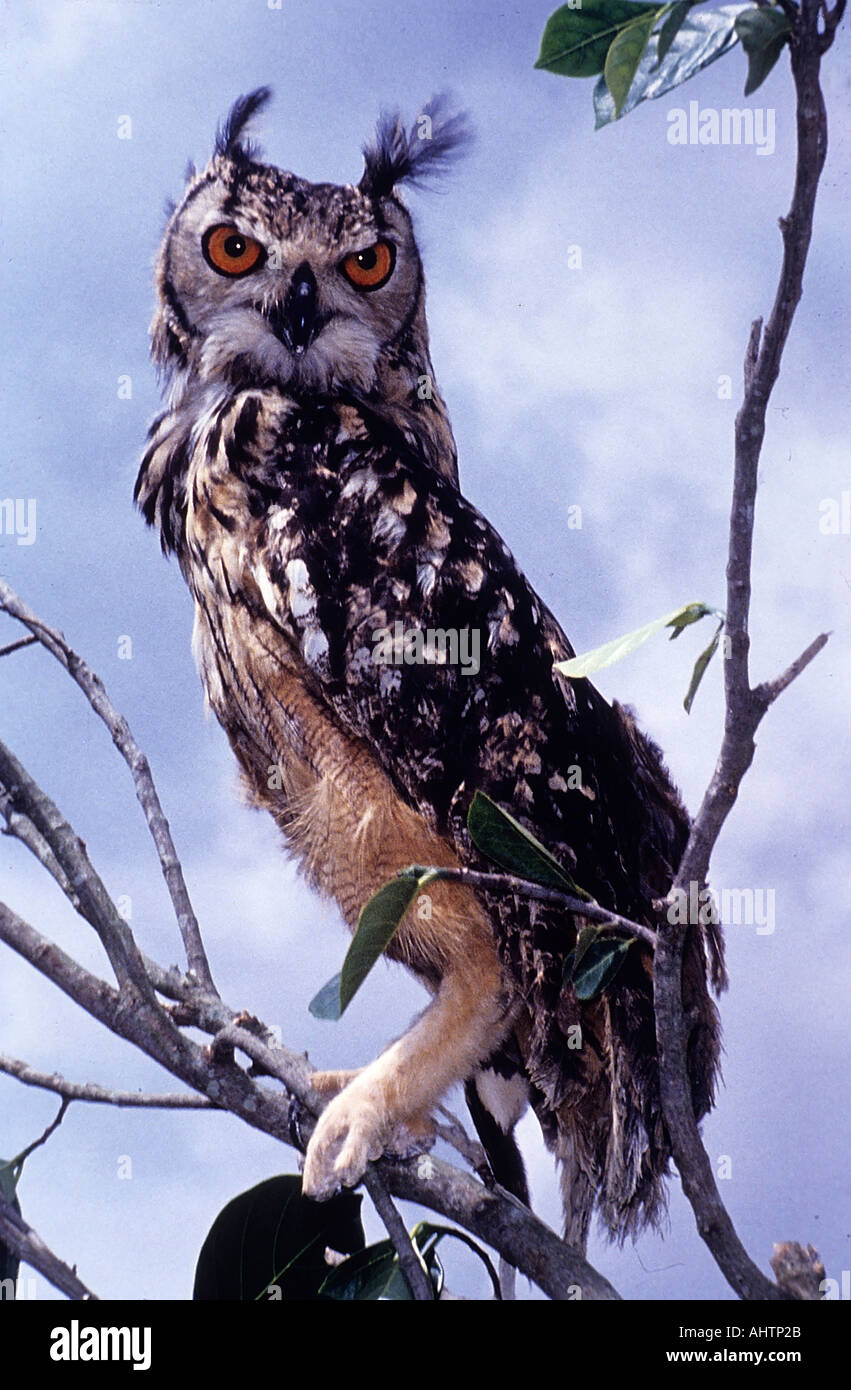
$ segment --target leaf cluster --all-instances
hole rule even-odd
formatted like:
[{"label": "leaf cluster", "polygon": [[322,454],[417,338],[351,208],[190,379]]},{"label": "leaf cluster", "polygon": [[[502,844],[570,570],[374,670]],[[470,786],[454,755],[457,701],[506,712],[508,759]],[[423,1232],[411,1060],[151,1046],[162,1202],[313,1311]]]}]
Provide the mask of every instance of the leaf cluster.
[{"label": "leaf cluster", "polygon": [[771,71],[795,29],[785,10],[773,5],[728,4],[709,10],[699,7],[700,0],[674,0],[674,4],[640,3],[636,0],[575,0],[558,8],[546,23],[536,67],[563,76],[577,78],[598,77],[593,95],[596,129],[618,119],[644,100],[658,98],[686,81],[741,43],[749,60],[745,96],[755,92]]}]

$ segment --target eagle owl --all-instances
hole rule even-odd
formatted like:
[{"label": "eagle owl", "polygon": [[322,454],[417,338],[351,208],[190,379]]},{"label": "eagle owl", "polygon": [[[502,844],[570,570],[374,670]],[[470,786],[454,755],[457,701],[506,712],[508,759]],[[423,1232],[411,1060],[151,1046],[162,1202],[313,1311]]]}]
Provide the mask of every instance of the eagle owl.
[{"label": "eagle owl", "polygon": [[[135,493],[145,517],[176,557],[195,601],[194,652],[209,703],[228,735],[251,800],[270,811],[311,884],[336,901],[350,928],[370,895],[410,863],[489,868],[469,840],[466,814],[475,791],[484,792],[537,836],[601,905],[652,926],[685,844],[689,821],[657,751],[623,708],[609,705],[587,681],[567,682],[553,670],[573,649],[493,528],[459,490],[453,435],[429,357],[424,275],[411,220],[398,189],[440,171],[466,139],[465,119],[434,100],[409,130],[395,117],[381,117],[358,185],[314,184],[264,163],[245,130],[270,93],[265,88],[237,101],[218,133],[213,156],[172,212],[159,256],[151,352],[167,386],[165,410],[152,423]],[[360,1071],[316,1074],[316,1085],[330,1096],[305,1155],[304,1190],[318,1199],[356,1181],[396,1135],[423,1132],[430,1111],[452,1083],[461,1082],[499,1180],[527,1197],[513,1127],[530,1102],[561,1167],[567,1240],[583,1247],[593,1209],[619,1239],[661,1216],[670,1148],[659,1103],[650,952],[636,944],[615,982],[593,1003],[577,1000],[564,965],[583,921],[549,905],[441,881],[431,886],[432,916],[408,915],[387,954],[409,966],[434,997],[407,1033]],[[719,1054],[718,1018],[707,987],[724,983],[720,943],[713,925],[688,928],[683,978],[694,1108],[700,1118],[712,1104]],[[452,632],[476,635],[480,659],[463,664],[424,639],[418,661],[377,659],[377,636]]]}]

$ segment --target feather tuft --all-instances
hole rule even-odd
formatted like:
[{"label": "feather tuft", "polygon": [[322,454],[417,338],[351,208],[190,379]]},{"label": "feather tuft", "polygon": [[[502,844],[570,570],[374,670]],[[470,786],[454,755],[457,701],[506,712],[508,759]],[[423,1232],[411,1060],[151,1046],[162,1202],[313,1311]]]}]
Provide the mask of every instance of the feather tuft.
[{"label": "feather tuft", "polygon": [[406,128],[398,112],[383,112],[379,118],[373,140],[364,147],[364,171],[359,186],[368,196],[380,199],[390,196],[397,183],[406,182],[413,186],[420,186],[433,177],[442,175],[456,158],[463,154],[472,142],[472,129],[467,112],[452,110],[446,93],[432,98],[410,127]]},{"label": "feather tuft", "polygon": [[255,146],[243,138],[248,126],[259,111],[265,106],[272,96],[272,90],[268,87],[264,86],[238,98],[231,108],[224,122],[218,127],[213,154],[242,162],[252,159],[257,152]]}]

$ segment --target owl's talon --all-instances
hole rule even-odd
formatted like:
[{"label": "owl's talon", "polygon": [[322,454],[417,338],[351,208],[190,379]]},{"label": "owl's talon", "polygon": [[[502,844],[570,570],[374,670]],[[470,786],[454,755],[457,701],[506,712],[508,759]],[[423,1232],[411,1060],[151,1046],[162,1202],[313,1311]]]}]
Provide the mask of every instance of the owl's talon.
[{"label": "owl's talon", "polygon": [[359,1095],[356,1084],[348,1086],[330,1102],[320,1117],[307,1149],[303,1179],[303,1192],[316,1200],[326,1200],[342,1187],[354,1187],[360,1180],[369,1162],[381,1157],[384,1147],[384,1127],[379,1113],[369,1093]]},{"label": "owl's talon", "polygon": [[388,1156],[402,1160],[409,1159],[430,1151],[436,1142],[436,1132],[430,1116],[422,1116],[395,1126],[384,1147],[384,1151]]},{"label": "owl's talon", "polygon": [[300,1100],[294,1096],[290,1096],[287,1119],[287,1126],[289,1138],[299,1150],[304,1150],[307,1142],[304,1132],[309,1126],[312,1116]]}]

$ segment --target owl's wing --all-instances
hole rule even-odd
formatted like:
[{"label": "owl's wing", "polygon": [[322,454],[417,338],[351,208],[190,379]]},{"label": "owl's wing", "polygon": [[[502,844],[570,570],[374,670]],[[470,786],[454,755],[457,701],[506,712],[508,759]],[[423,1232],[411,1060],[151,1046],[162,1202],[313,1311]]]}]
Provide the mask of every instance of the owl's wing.
[{"label": "owl's wing", "polygon": [[307,680],[345,729],[365,741],[398,789],[470,861],[465,812],[477,789],[509,808],[571,868],[578,882],[602,904],[644,917],[648,901],[664,890],[683,844],[684,812],[668,781],[629,721],[603,699],[588,681],[567,682],[554,673],[553,663],[573,654],[569,643],[494,529],[468,501],[409,450],[403,439],[360,411],[316,464],[278,470],[252,556],[253,574],[270,615],[301,653]]},{"label": "owl's wing", "polygon": [[[553,672],[553,662],[572,654],[570,645],[493,528],[473,506],[407,448],[405,441],[360,409],[295,472],[291,456],[276,477],[277,497],[267,510],[254,557],[254,574],[270,615],[301,653],[307,681],[346,731],[364,741],[402,796],[454,847],[462,863],[491,869],[471,845],[465,818],[475,791],[484,791],[532,831],[600,904],[649,925],[655,921],[654,899],[665,895],[688,834],[688,819],[656,751],[625,712],[609,705],[587,681],[565,682]],[[650,963],[642,947],[632,950],[615,984],[600,1001],[583,1007],[563,979],[565,957],[575,942],[577,922],[570,914],[519,897],[485,895],[504,967],[528,1013],[524,1055],[543,1123],[565,1135],[562,1154],[578,1186],[602,1182],[601,1209],[611,1228],[622,1234],[659,1215],[668,1150],[658,1098]],[[710,1106],[717,1062],[717,1017],[708,996],[703,938],[696,928],[687,950],[686,991],[694,1019],[691,1046],[695,1108],[702,1115]],[[570,1041],[581,1028],[582,1047]]]}]

